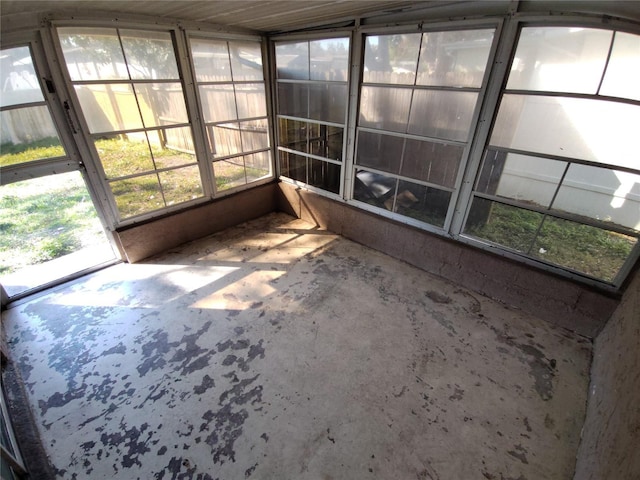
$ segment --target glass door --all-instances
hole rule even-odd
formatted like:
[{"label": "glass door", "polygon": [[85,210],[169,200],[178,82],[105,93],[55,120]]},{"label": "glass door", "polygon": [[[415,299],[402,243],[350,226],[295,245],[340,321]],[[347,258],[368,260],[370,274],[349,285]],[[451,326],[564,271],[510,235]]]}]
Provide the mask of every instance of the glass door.
[{"label": "glass door", "polygon": [[68,103],[59,101],[55,86],[46,68],[38,38],[34,37],[0,50],[0,281],[10,301],[56,283],[67,280],[98,265],[115,261],[117,257],[94,203],[90,188],[85,181],[85,172],[74,144],[66,118]]}]

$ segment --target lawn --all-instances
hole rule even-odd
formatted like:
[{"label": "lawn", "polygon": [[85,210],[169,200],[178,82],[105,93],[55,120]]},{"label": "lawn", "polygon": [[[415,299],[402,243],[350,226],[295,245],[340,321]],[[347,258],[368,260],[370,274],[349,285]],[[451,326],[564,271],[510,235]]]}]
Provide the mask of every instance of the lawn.
[{"label": "lawn", "polygon": [[27,266],[40,263],[60,257],[81,248],[91,246],[105,241],[105,237],[94,207],[79,172],[72,172],[19,182],[1,187],[0,194],[0,273],[4,274],[13,272]]},{"label": "lawn", "polygon": [[465,233],[505,246],[539,259],[562,266],[608,281],[613,281],[637,241],[634,237],[624,235],[571,221],[543,215],[539,213],[494,202],[476,199],[473,204],[486,208],[489,213],[485,221],[466,228]]},{"label": "lawn", "polygon": [[[45,262],[104,240],[101,225],[79,171],[18,182],[0,188],[0,273],[9,273],[29,265]],[[153,161],[147,143],[120,139],[105,139],[96,141],[96,146],[108,178],[152,171],[147,175],[109,182],[122,218],[128,217],[201,197],[203,193],[195,155],[177,150],[152,145]],[[56,138],[48,138],[24,145],[4,144],[0,146],[0,167],[64,155],[64,151]],[[249,165],[245,167],[240,156],[236,161],[221,161],[214,164],[217,190],[224,190],[268,175],[269,171]],[[162,193],[154,169],[154,161],[158,168],[181,167],[159,173]]]}]

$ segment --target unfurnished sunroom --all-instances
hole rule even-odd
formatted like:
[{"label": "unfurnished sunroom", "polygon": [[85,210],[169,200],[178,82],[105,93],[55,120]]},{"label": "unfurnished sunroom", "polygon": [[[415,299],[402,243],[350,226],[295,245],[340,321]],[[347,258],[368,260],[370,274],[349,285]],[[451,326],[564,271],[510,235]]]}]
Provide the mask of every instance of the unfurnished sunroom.
[{"label": "unfurnished sunroom", "polygon": [[[593,340],[592,388],[597,377],[598,347],[615,324],[635,332],[610,341],[630,341],[638,331],[638,258],[640,254],[640,163],[636,141],[640,115],[640,13],[634,2],[310,2],[306,6],[293,2],[30,2],[2,1],[1,144],[0,155],[2,263],[3,331],[7,322],[7,358],[36,346],[17,340],[22,328],[16,315],[32,301],[30,295],[53,286],[105,268],[155,264],[188,242],[223,239],[247,220],[283,235],[298,231],[301,239],[324,232],[357,242],[475,293],[546,321],[555,328]],[[449,305],[456,291],[442,296],[427,288],[427,301]],[[273,212],[283,212],[309,224],[290,224]],[[579,459],[575,478],[590,478]],[[212,254],[221,268],[237,268],[225,259]],[[506,467],[483,475],[505,475],[518,471]],[[633,364],[634,351],[618,361]],[[301,314],[281,306],[284,317]],[[423,470],[434,479],[439,468]],[[302,297],[318,286],[312,282]]]}]

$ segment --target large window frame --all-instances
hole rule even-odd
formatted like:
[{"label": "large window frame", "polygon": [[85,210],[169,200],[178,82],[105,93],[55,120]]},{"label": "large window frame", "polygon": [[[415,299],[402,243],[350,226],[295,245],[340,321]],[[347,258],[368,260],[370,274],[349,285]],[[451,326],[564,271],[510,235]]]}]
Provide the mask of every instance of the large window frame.
[{"label": "large window frame", "polygon": [[[209,202],[213,199],[219,198],[273,181],[275,177],[275,169],[272,152],[273,138],[270,99],[270,81],[263,66],[266,115],[264,117],[270,145],[260,151],[268,156],[269,173],[230,188],[221,190],[215,187],[214,159],[208,146],[207,127],[202,108],[189,42],[192,37],[222,41],[259,41],[261,45],[262,64],[267,65],[263,37],[250,34],[238,34],[208,31],[204,29],[185,28],[169,21],[151,23],[116,19],[111,22],[99,21],[88,17],[73,19],[53,19],[46,29],[52,41],[52,55],[62,67],[61,72],[64,83],[70,94],[71,111],[76,119],[80,134],[77,140],[92,176],[92,181],[105,191],[101,199],[112,229],[121,228]],[[156,32],[169,34],[179,78],[167,80],[163,83],[179,83],[183,95],[187,118],[181,123],[170,127],[189,129],[192,142],[188,153],[194,156],[193,162],[175,167],[157,168],[141,173],[137,172],[124,176],[122,180],[188,167],[198,168],[201,196],[172,204],[167,204],[123,217],[120,213],[109,184],[113,179],[108,178],[94,142],[95,138],[99,138],[102,133],[91,133],[77,94],[74,90],[74,85],[82,82],[73,81],[65,63],[65,58],[56,31],[60,28],[132,30],[151,33]],[[148,131],[157,131],[162,126],[154,125],[150,127],[143,125],[139,128],[124,130],[140,135],[147,135]],[[134,85],[138,80],[132,78],[119,80],[111,83]],[[150,85],[159,82],[149,79],[141,82]],[[90,81],[86,84],[98,83]]]},{"label": "large window frame", "polygon": [[[272,181],[275,176],[273,153],[273,129],[270,85],[268,70],[266,39],[259,36],[217,35],[201,31],[186,30],[186,36],[190,67],[193,73],[193,79],[199,121],[197,127],[205,143],[205,155],[209,164],[214,167],[205,169],[211,172],[213,180],[211,195],[217,198]],[[225,44],[227,58],[222,63],[229,69],[229,73],[218,79],[203,79],[199,74],[199,69],[192,46],[194,42]],[[204,100],[206,88],[227,88],[233,92],[233,103],[235,107],[235,116],[231,118],[217,119],[209,118],[212,114],[204,108],[209,103]],[[235,71],[239,63],[232,50],[243,44],[252,44],[260,50],[262,78],[244,78]],[[265,97],[265,113],[260,115],[241,116],[240,111],[243,87],[254,87],[261,84]],[[230,186],[218,186],[215,164],[230,163],[243,161],[244,182],[237,182]],[[249,180],[247,158],[259,155],[263,155],[262,164],[265,154],[268,164],[268,172],[254,179]],[[216,153],[216,133],[221,129],[227,129],[232,137],[238,137],[229,145],[233,151]],[[245,137],[249,138],[253,130],[265,136],[266,144],[255,148],[248,147]]]},{"label": "large window frame", "polygon": [[[271,38],[271,47],[274,97],[275,101],[276,163],[281,180],[300,186],[335,199],[344,199],[345,189],[345,174],[347,168],[349,97],[352,81],[351,59],[353,54],[353,36],[351,30],[345,31],[338,30],[323,34],[301,35],[285,35]],[[345,105],[342,118],[313,118],[311,104],[306,104],[307,115],[283,111],[285,107],[284,91],[288,86],[295,95],[295,88],[308,89],[309,98],[314,87],[330,89],[344,87]],[[336,41],[347,40],[347,60],[343,73],[347,78],[322,79],[313,78],[311,44]],[[296,74],[281,77],[278,73],[278,49],[307,43],[306,76],[302,73],[302,78],[296,78]],[[330,148],[331,136],[342,135],[340,148]],[[330,152],[339,153],[339,158],[332,158]],[[296,149],[296,143],[302,147]]]},{"label": "large window frame", "polygon": [[[622,31],[637,35],[640,28],[630,21],[601,16],[581,14],[561,15],[510,12],[481,18],[452,20],[436,19],[416,25],[408,17],[393,25],[367,23],[363,26],[331,28],[300,33],[268,36],[217,31],[185,26],[169,21],[147,22],[143,20],[98,19],[87,16],[72,18],[54,15],[34,31],[43,38],[41,49],[58,91],[63,92],[59,110],[53,111],[57,122],[67,125],[74,132],[67,134],[71,158],[34,163],[33,167],[75,169],[79,166],[86,170],[91,190],[100,212],[112,230],[180,211],[244,189],[248,189],[272,181],[277,174],[282,180],[363,210],[529,264],[604,290],[619,291],[628,273],[640,257],[640,247],[636,244],[615,278],[602,279],[531,256],[469,234],[465,226],[475,198],[497,199],[477,191],[477,183],[507,83],[521,28],[529,26],[562,26]],[[364,81],[364,62],[367,36],[407,33],[481,29],[496,28],[487,66],[480,88],[475,90],[477,99],[466,140],[458,144],[447,139],[441,144],[455,144],[464,148],[455,179],[445,187],[450,196],[444,220],[436,225],[360,201],[354,191],[361,137],[378,130],[359,123],[363,86],[377,86],[370,80]],[[170,32],[185,99],[189,127],[192,131],[196,165],[199,170],[204,194],[200,198],[123,219],[119,216],[97,153],[94,148],[69,76],[64,67],[64,58],[55,33],[57,27],[114,28]],[[205,121],[189,44],[192,37],[226,41],[260,39],[263,45],[262,51],[266,107],[270,145],[262,151],[270,151],[272,174],[253,182],[222,190],[215,190],[214,156],[209,148],[206,129],[214,124]],[[278,84],[283,82],[277,76],[275,48],[277,44],[314,41],[333,38],[350,38],[346,112],[343,121],[330,122],[278,113]],[[306,134],[304,162],[315,161],[339,168],[339,184],[329,190],[305,181],[284,176],[278,157],[281,152],[293,154],[297,149],[278,144],[282,132],[278,122],[283,119],[293,122],[306,122],[307,132],[317,128],[319,135]],[[321,131],[320,127],[342,128],[342,147],[340,160],[316,154],[310,144],[329,140],[329,131]],[[599,228],[605,226],[599,219],[593,222],[571,213],[560,218]],[[385,132],[392,139],[399,138],[404,142],[424,139],[413,132]],[[419,87],[405,86],[416,91],[456,89],[450,86]],[[572,158],[572,164],[601,167],[596,161]],[[640,172],[634,164],[618,170],[634,175]],[[611,228],[618,233],[636,235],[635,230]],[[396,181],[416,180],[397,172]],[[286,79],[284,83],[305,84],[306,80]],[[625,105],[640,106],[640,100],[625,101]],[[424,180],[424,187],[438,187]],[[499,198],[504,203],[509,205],[510,199]],[[583,92],[575,97],[588,98]],[[548,160],[560,160],[552,155]]]},{"label": "large window frame", "polygon": [[[62,71],[80,122],[79,128],[84,133],[83,139],[101,183],[105,188],[115,228],[193,205],[207,200],[206,182],[197,153],[201,148],[192,121],[194,107],[185,87],[189,82],[190,72],[181,59],[184,50],[182,32],[170,26],[154,26],[131,22],[119,22],[109,25],[96,22],[90,25],[75,21],[54,21],[50,27],[60,65],[64,65]],[[115,47],[119,49],[116,53],[123,55],[124,65],[112,65],[116,75],[88,79],[74,78],[74,73],[64,64],[70,61],[65,55],[64,49],[57,32],[74,31],[97,35],[115,33]],[[177,166],[169,164],[165,166],[157,162],[153,152],[153,145],[158,142],[164,143],[164,126],[160,117],[149,119],[149,112],[145,115],[142,99],[148,91],[165,86],[179,85],[184,119],[170,122],[167,128],[188,131],[186,155],[193,154],[193,160],[185,160]],[[175,72],[174,76],[137,75],[132,68],[132,61],[127,56],[122,32],[132,32],[136,34],[147,34],[152,41],[154,35],[161,35],[168,39],[171,52],[175,60]],[[148,149],[141,148],[140,154],[145,156],[150,167],[140,171],[132,171],[119,174],[102,160],[98,143],[102,137],[118,138],[124,135],[139,138]],[[143,181],[138,187],[143,191],[150,186],[143,182],[150,177],[157,183],[159,199],[153,200],[154,195],[149,197],[154,202],[161,202],[157,208],[149,207],[141,210],[124,213],[119,206],[113,184],[126,187],[128,183]],[[167,183],[173,172],[196,167],[201,196],[195,199],[178,201],[174,206],[165,196],[160,175],[167,176]],[[120,93],[129,105],[117,102],[113,107],[113,119],[105,120],[112,125],[98,125],[83,108],[83,102],[77,89],[92,89],[104,89],[105,94],[111,99]],[[122,110],[130,106],[138,113],[137,121],[122,117]],[[152,94],[158,99],[162,95]],[[80,71],[75,76],[82,76]],[[129,38],[145,38],[133,36]]]},{"label": "large window frame", "polygon": [[[640,247],[637,242],[614,278],[604,278],[587,274],[578,270],[523,253],[469,234],[465,227],[474,198],[482,197],[475,188],[495,120],[517,46],[518,34],[524,26],[566,26],[578,28],[597,28],[639,34],[638,28],[624,20],[607,19],[578,14],[560,17],[522,13],[513,13],[507,16],[444,22],[438,20],[417,25],[419,33],[447,30],[469,30],[495,27],[495,33],[484,78],[480,88],[468,137],[464,143],[464,153],[460,162],[454,186],[449,188],[451,197],[443,225],[433,225],[359,200],[354,192],[355,177],[359,167],[358,160],[360,136],[376,130],[359,124],[358,120],[362,102],[361,94],[364,83],[364,58],[367,35],[379,35],[416,32],[415,26],[356,27],[353,31],[349,102],[343,170],[343,180],[340,196],[288,178],[285,172],[279,171],[281,180],[387,218],[447,237],[475,247],[543,269],[607,291],[618,291],[623,285],[626,277],[640,257]],[[586,226],[609,227],[614,233],[638,237],[637,232],[628,228],[618,228],[605,222],[584,220],[584,216],[569,214],[559,216],[565,221],[582,221]],[[383,134],[405,141],[422,139],[408,133],[390,131]],[[573,159],[573,165],[602,166],[595,162]],[[637,175],[640,170],[626,166],[615,170]],[[298,34],[293,38],[317,38],[320,33],[306,35]],[[400,182],[410,180],[397,173],[391,176]],[[387,175],[386,171],[367,168],[374,173]],[[639,105],[640,101],[632,100],[625,103]],[[418,182],[430,187],[429,182]],[[271,69],[276,69],[274,60]],[[500,199],[508,204],[509,200]]]},{"label": "large window frame", "polygon": [[[503,24],[499,19],[441,22],[437,21],[427,24],[421,24],[417,30],[404,27],[382,28],[363,28],[360,40],[360,50],[357,62],[360,66],[360,72],[357,92],[352,92],[352,98],[358,98],[357,110],[353,111],[353,137],[354,151],[349,167],[350,178],[349,193],[346,199],[358,207],[392,219],[440,234],[446,234],[450,231],[457,201],[478,123],[480,113],[486,94]],[[403,89],[410,93],[410,109],[407,113],[407,130],[411,120],[411,108],[416,94],[440,93],[452,96],[468,93],[477,96],[469,116],[467,131],[463,138],[449,138],[445,136],[398,130],[394,128],[377,128],[361,124],[363,107],[363,93],[365,89],[387,89]],[[478,85],[454,85],[418,83],[423,43],[427,36],[460,32],[493,30],[493,37],[488,46],[485,68]],[[364,73],[367,38],[372,37],[404,35],[422,36],[418,46],[418,56],[414,67],[413,80],[408,82],[386,82],[366,81]],[[444,182],[436,182],[403,174],[403,161],[409,142],[413,145],[432,145],[439,149],[459,149],[459,162],[453,177]],[[378,169],[359,163],[360,136],[374,134],[402,141],[402,158],[396,172]],[[422,188],[425,197],[429,196],[442,204],[442,194],[450,196],[446,203],[444,216],[441,208],[439,219],[412,218],[409,213],[403,215],[397,212],[399,203],[405,202],[400,188],[402,184]],[[391,187],[384,205],[373,206],[357,196],[358,172],[374,175],[390,183],[386,188]],[[415,202],[415,198],[411,196],[410,201]]]},{"label": "large window frame", "polygon": [[[505,148],[491,148],[492,134],[498,120],[504,95],[531,94],[530,90],[507,89],[510,72],[516,53],[522,29],[527,28],[564,27],[576,29],[598,29],[610,32],[618,31],[639,35],[640,31],[626,22],[613,20],[609,22],[583,16],[568,16],[562,19],[521,14],[514,17],[506,29],[496,61],[496,67],[487,97],[486,105],[481,115],[480,127],[475,139],[451,233],[455,239],[505,257],[514,259],[605,290],[618,291],[631,270],[640,258],[640,241],[637,241],[615,275],[609,278],[604,278],[543,258],[547,250],[539,245],[535,255],[478,236],[466,230],[472,211],[474,199],[483,199],[499,203],[508,208],[517,207],[559,222],[568,222],[588,229],[592,227],[639,239],[640,234],[637,230],[569,212],[562,212],[548,208],[525,205],[517,200],[483,193],[478,186],[483,174],[483,164],[492,150],[508,154],[529,154],[549,162],[567,162],[553,196],[554,200],[563,185],[562,181],[571,167],[600,168],[604,171],[618,171],[636,175],[640,174],[640,168],[610,165],[587,159]],[[554,97],[611,101],[622,104],[640,106],[640,101],[603,96],[596,94],[534,91],[532,95],[540,98],[549,94]],[[539,226],[536,236],[541,232]]]}]

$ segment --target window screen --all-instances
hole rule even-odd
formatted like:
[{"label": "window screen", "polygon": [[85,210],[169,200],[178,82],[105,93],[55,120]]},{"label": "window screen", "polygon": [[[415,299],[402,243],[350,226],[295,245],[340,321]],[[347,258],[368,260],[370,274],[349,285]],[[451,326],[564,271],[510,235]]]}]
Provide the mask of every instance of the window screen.
[{"label": "window screen", "polygon": [[348,94],[349,48],[349,38],[332,38],[320,40],[276,44],[278,141],[278,158],[281,176],[336,194],[340,194]]},{"label": "window screen", "polygon": [[637,67],[640,63],[640,36],[600,29],[557,27],[525,27],[521,31],[511,69],[477,179],[464,230],[466,234],[504,247],[530,257],[608,282],[614,282],[638,241],[640,230],[640,176],[637,143],[640,108],[635,100],[640,97],[640,84]]},{"label": "window screen", "polygon": [[213,162],[216,191],[226,191],[271,176],[272,168],[264,77],[260,41],[222,40],[191,38],[190,43],[198,91],[207,133],[208,146]]},{"label": "window screen", "polygon": [[202,197],[203,192],[182,85],[177,66],[171,33],[109,28],[87,28],[66,27],[57,29],[67,69],[89,130],[90,137],[101,163],[121,220]]},{"label": "window screen", "polygon": [[378,208],[441,228],[445,227],[460,167],[465,161],[465,148],[470,140],[473,122],[494,36],[494,29],[471,30],[367,36],[365,44],[363,82],[361,86],[354,174],[353,198]]}]

